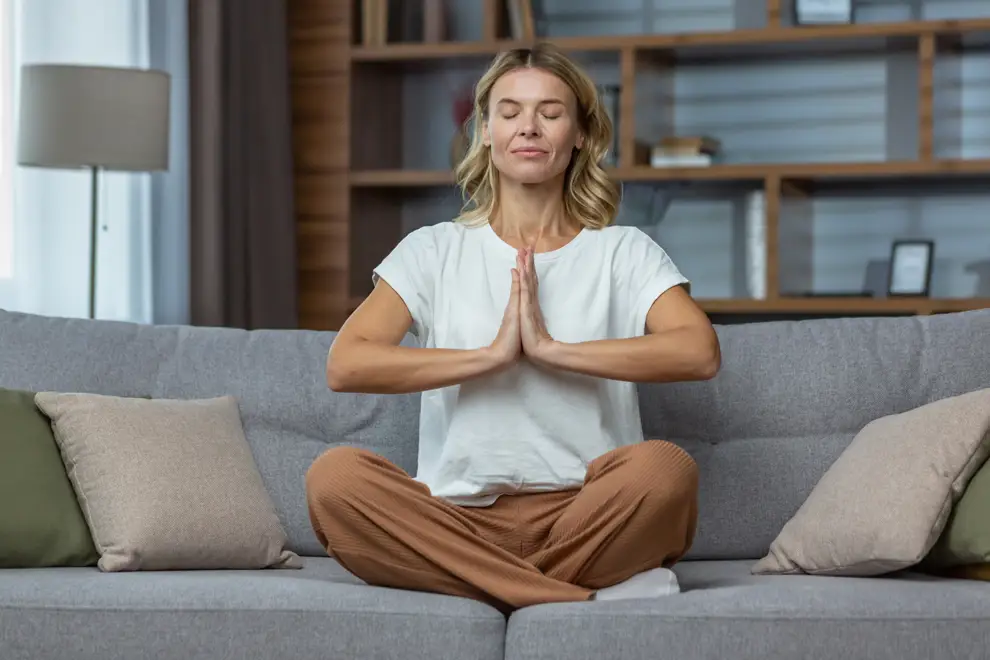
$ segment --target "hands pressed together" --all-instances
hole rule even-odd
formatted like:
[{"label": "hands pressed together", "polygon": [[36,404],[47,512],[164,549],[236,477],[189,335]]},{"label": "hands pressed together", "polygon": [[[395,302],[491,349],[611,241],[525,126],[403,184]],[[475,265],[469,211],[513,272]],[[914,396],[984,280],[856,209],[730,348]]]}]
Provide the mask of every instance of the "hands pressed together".
[{"label": "hands pressed together", "polygon": [[534,263],[534,252],[532,247],[517,250],[516,267],[511,270],[512,281],[510,297],[497,335],[490,348],[500,365],[507,366],[523,356],[538,364],[547,365],[555,343],[547,330],[539,304],[538,293],[538,280]]}]

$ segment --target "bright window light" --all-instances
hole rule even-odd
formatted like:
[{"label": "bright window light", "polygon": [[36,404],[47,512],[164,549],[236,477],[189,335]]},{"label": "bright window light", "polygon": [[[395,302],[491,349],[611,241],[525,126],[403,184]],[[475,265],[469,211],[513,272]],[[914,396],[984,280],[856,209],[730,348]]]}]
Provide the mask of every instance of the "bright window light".
[{"label": "bright window light", "polygon": [[14,161],[13,138],[14,116],[13,100],[14,96],[13,45],[13,32],[11,4],[10,0],[0,0],[0,279],[10,279],[13,274],[13,175]]}]

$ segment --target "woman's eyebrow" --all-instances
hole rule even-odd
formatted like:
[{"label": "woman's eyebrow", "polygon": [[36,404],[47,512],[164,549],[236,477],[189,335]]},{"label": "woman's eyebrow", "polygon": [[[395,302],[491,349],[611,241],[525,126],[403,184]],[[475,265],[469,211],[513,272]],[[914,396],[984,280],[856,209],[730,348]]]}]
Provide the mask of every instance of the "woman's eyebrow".
[{"label": "woman's eyebrow", "polygon": [[[553,104],[558,104],[565,105],[565,102],[563,100],[556,98],[547,98],[539,101],[538,105]],[[504,98],[498,100],[497,104],[503,104],[522,105],[521,102],[511,98]]]}]

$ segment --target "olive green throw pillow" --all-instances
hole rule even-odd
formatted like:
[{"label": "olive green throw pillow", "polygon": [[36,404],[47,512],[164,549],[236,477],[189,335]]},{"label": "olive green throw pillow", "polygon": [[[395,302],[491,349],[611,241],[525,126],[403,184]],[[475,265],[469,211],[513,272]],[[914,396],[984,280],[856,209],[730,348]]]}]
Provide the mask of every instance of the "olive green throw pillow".
[{"label": "olive green throw pillow", "polygon": [[945,529],[935,545],[923,562],[923,568],[933,570],[943,569],[965,565],[990,563],[990,462],[986,462],[971,479],[961,497],[954,507]]},{"label": "olive green throw pillow", "polygon": [[48,418],[35,406],[33,393],[0,388],[0,568],[35,568],[57,566],[95,566],[99,557],[67,474]]}]

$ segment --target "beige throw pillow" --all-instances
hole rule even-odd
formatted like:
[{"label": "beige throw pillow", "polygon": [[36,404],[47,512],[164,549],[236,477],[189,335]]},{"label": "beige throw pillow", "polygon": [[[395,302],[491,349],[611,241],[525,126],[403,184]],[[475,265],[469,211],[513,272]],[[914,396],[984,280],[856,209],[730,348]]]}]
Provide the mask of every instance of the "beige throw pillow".
[{"label": "beige throw pillow", "polygon": [[798,511],[784,526],[769,548],[769,553],[752,567],[753,574],[782,574],[797,573],[862,576],[883,574],[910,567],[921,561],[939,538],[953,507],[969,481],[990,452],[990,388],[933,402],[906,412],[881,418],[866,425],[820,480]]},{"label": "beige throw pillow", "polygon": [[66,469],[100,556],[98,565],[103,571],[292,568],[301,567],[300,557],[286,549],[287,537],[258,470],[243,431],[236,399],[228,396],[204,400],[179,400],[123,398],[93,394],[41,392],[34,397],[39,408],[49,417]]}]

